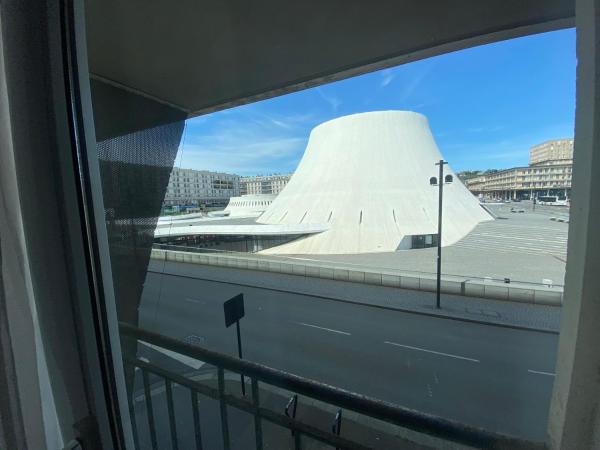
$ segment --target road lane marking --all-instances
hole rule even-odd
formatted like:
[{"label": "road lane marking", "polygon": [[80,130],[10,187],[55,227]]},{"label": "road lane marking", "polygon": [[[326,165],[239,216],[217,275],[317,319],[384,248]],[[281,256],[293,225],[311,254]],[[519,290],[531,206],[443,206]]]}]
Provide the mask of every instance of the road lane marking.
[{"label": "road lane marking", "polygon": [[[541,244],[529,241],[519,242],[514,243],[515,244],[521,244],[518,248],[533,249],[544,248],[548,248],[557,249],[566,248],[567,243],[549,243],[545,242]],[[514,238],[504,238],[492,241],[488,239],[470,238],[465,238],[464,243],[480,244],[487,245],[498,245],[513,244],[512,242]]]},{"label": "road lane marking", "polygon": [[568,238],[565,236],[549,236],[542,238],[540,238],[533,236],[514,235],[510,234],[475,233],[470,235],[467,235],[467,237],[476,238],[486,238],[491,237],[495,239],[501,239],[520,240],[536,242],[547,242],[556,245],[556,241],[562,241],[567,242]]},{"label": "road lane marking", "polygon": [[[501,247],[505,246],[509,244],[516,248],[530,250],[538,250],[552,249],[557,250],[566,249],[566,244],[537,244],[525,242],[514,243],[507,239],[500,241],[494,241],[474,239],[465,239],[465,240],[454,245],[472,245],[483,246],[491,248],[496,247]],[[520,244],[518,246],[515,244]]]},{"label": "road lane marking", "polygon": [[453,244],[455,248],[470,249],[474,249],[479,250],[486,249],[501,253],[510,254],[518,253],[532,255],[542,255],[549,254],[549,252],[558,253],[566,255],[566,249],[561,251],[550,249],[528,250],[522,250],[517,247],[512,247],[508,250],[505,246],[497,245],[492,245],[486,244],[485,247],[482,245],[462,243]]},{"label": "road lane marking", "polygon": [[201,361],[195,359],[157,346],[141,341],[140,343],[169,357],[178,361],[183,364],[188,366],[196,370],[202,367],[205,363]]},{"label": "road lane marking", "polygon": [[418,351],[421,351],[434,354],[453,358],[463,360],[479,363],[480,361],[477,359],[456,355],[440,352],[435,351],[421,348],[402,344],[397,343],[388,341],[384,341],[385,344],[406,348]]},{"label": "road lane marking", "polygon": [[543,375],[550,376],[555,376],[555,373],[546,372],[542,371],[539,371],[528,369],[529,374],[530,373]]},{"label": "road lane marking", "polygon": [[295,322],[295,323],[303,326],[310,327],[326,331],[350,336],[352,334],[350,333],[338,330],[322,327],[316,325],[300,322]]}]

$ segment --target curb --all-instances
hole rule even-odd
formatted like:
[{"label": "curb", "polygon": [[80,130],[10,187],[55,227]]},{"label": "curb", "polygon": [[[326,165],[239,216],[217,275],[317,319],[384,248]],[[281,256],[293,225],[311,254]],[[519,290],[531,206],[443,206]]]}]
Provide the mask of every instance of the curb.
[{"label": "curb", "polygon": [[287,293],[343,303],[375,308],[417,315],[427,316],[442,319],[459,321],[464,322],[505,328],[539,332],[547,334],[559,334],[559,330],[524,325],[520,325],[508,323],[491,319],[479,319],[467,317],[458,313],[448,311],[439,313],[433,310],[429,311],[425,308],[419,310],[412,308],[363,302],[356,300],[312,293],[307,291],[295,290],[291,290],[258,284],[220,280],[212,278],[194,276],[148,269],[148,272],[160,275],[166,275],[217,283],[261,289],[277,292]]},{"label": "curb", "polygon": [[[325,265],[305,264],[295,262],[279,261],[242,257],[234,255],[212,255],[190,252],[156,249],[152,249],[151,258],[156,260],[178,262],[243,269],[327,279],[430,292],[436,292],[436,276],[432,276],[396,273],[391,271],[372,272]],[[561,289],[554,287],[530,287],[524,284],[495,282],[491,280],[472,280],[466,277],[451,279],[447,277],[441,279],[441,292],[448,294],[549,306],[562,306],[563,298],[563,293]]]}]

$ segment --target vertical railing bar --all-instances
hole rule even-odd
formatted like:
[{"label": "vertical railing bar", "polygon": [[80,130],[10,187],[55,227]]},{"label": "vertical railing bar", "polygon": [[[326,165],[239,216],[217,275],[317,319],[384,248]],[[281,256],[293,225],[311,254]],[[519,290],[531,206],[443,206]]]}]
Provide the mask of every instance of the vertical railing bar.
[{"label": "vertical railing bar", "polygon": [[221,424],[224,450],[230,450],[229,428],[228,424],[227,407],[224,396],[225,396],[224,370],[221,366],[218,369],[218,385],[220,406],[221,420]]},{"label": "vertical railing bar", "polygon": [[254,410],[255,435],[256,443],[256,450],[263,450],[263,442],[262,427],[261,418],[259,412],[260,405],[258,381],[254,376],[251,380],[252,395],[252,399]]},{"label": "vertical railing bar", "polygon": [[[338,435],[336,436],[340,436],[341,430],[342,410],[343,409],[338,409],[338,411],[335,416],[333,425],[332,426],[332,433]],[[340,450],[342,449],[336,446],[334,450]]]},{"label": "vertical railing bar", "polygon": [[192,389],[190,389],[191,394],[192,408],[194,424],[194,428],[196,443],[196,450],[203,450],[200,423],[198,404],[198,397],[197,392]]},{"label": "vertical railing bar", "polygon": [[294,449],[297,450],[301,450],[301,433],[297,430],[295,430],[294,435]]},{"label": "vertical railing bar", "polygon": [[153,411],[152,401],[149,384],[149,379],[147,371],[142,368],[139,369],[142,370],[143,383],[145,399],[150,436],[152,448],[153,450],[157,450],[157,442],[155,425]]},{"label": "vertical railing bar", "polygon": [[[135,409],[134,399],[133,395],[128,395],[129,399],[129,411],[131,422],[132,432],[135,448],[140,449],[139,442]],[[135,371],[135,366],[134,369]]]},{"label": "vertical railing bar", "polygon": [[172,384],[170,380],[165,379],[165,386],[167,402],[167,406],[169,418],[170,432],[171,436],[172,450],[178,450],[177,434],[175,416],[173,400],[172,388]]}]

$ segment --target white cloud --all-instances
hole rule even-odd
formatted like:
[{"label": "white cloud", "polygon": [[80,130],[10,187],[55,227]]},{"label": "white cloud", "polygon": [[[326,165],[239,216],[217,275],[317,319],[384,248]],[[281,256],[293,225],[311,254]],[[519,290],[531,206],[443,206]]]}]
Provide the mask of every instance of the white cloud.
[{"label": "white cloud", "polygon": [[401,102],[405,102],[411,97],[413,93],[419,86],[424,79],[431,71],[435,65],[435,61],[428,61],[423,63],[419,72],[413,77],[411,79],[409,83],[405,84],[401,92],[400,99]]},{"label": "white cloud", "polygon": [[311,124],[315,120],[312,114],[307,113],[282,116],[273,114],[269,115],[248,108],[226,116],[214,115],[211,123],[205,126],[190,120],[185,138],[177,156],[176,163],[178,167],[243,174],[254,174],[294,170],[303,153]]},{"label": "white cloud", "polygon": [[380,87],[385,87],[390,84],[393,79],[394,79],[396,75],[393,71],[392,69],[385,69],[381,71],[381,73],[382,79],[380,83]]},{"label": "white cloud", "polygon": [[301,138],[291,138],[269,139],[250,142],[235,138],[215,142],[210,140],[202,144],[192,144],[184,146],[178,161],[181,167],[241,174],[256,174],[277,171],[273,167],[282,168],[286,170],[293,170],[297,164],[304,148],[305,140]]},{"label": "white cloud", "polygon": [[471,133],[493,132],[498,131],[504,129],[504,126],[498,125],[494,125],[496,126],[487,126],[475,127],[467,128],[466,132],[467,131]]},{"label": "white cloud", "polygon": [[334,113],[337,113],[337,111],[342,102],[339,98],[333,95],[324,93],[322,88],[317,86],[316,90],[317,92],[321,97],[331,108]]}]

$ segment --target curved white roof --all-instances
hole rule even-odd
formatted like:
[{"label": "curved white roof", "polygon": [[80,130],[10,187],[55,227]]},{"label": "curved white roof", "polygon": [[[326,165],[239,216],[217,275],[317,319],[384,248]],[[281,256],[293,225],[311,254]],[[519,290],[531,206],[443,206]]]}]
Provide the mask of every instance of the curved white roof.
[{"label": "curved white roof", "polygon": [[165,227],[155,230],[154,237],[157,238],[187,236],[217,235],[252,236],[286,236],[310,234],[323,232],[330,227],[326,224],[273,224],[269,225],[259,224],[238,224],[232,225],[226,224],[219,224],[214,222],[209,224],[185,226],[174,226],[170,228]]},{"label": "curved white roof", "polygon": [[277,194],[252,194],[250,195],[246,195],[235,197],[231,197],[224,211],[230,217],[256,217],[262,214],[274,200]]},{"label": "curved white roof", "polygon": [[[437,233],[438,188],[429,184],[430,177],[438,175],[438,167],[434,164],[443,158],[432,136],[426,117],[421,114],[405,111],[384,111],[350,115],[326,122],[313,129],[304,155],[290,181],[257,222],[268,224],[331,224],[328,231],[263,251],[267,253],[290,254],[294,253],[323,254],[396,251],[405,236]],[[445,174],[452,173],[455,182],[444,186],[443,245],[450,245],[462,238],[479,222],[492,219],[446,164]]]}]

